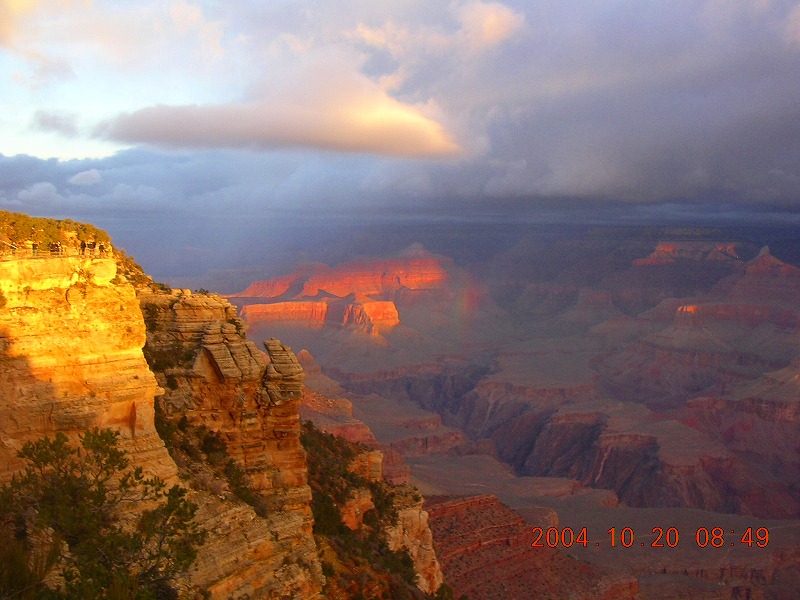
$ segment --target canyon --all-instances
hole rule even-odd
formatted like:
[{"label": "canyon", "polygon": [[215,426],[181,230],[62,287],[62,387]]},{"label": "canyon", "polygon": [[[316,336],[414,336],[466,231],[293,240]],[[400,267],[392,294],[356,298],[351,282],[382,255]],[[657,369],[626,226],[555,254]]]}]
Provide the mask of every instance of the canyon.
[{"label": "canyon", "polygon": [[364,520],[378,509],[372,495],[393,478],[408,493],[382,496],[377,535],[391,551],[410,558],[412,580],[404,584],[390,571],[364,569],[355,562],[338,562],[334,574],[323,575],[322,548],[336,540],[316,533],[306,451],[301,440],[300,404],[304,397],[304,370],[290,348],[271,336],[263,342],[263,351],[246,338],[236,308],[219,295],[169,289],[154,283],[125,255],[86,256],[71,252],[41,256],[25,252],[0,259],[0,483],[8,483],[24,462],[16,455],[26,442],[63,432],[74,442],[91,427],[110,428],[119,434],[120,447],[143,473],[186,488],[187,498],[197,506],[196,522],[206,535],[192,568],[174,582],[180,597],[239,598],[341,598],[339,582],[356,581],[368,572],[403,593],[431,598],[443,581],[421,497],[402,484],[409,479],[398,456],[387,459],[388,471],[384,476],[382,451],[358,446],[349,467],[368,487],[354,487],[336,510],[350,529],[373,531]]},{"label": "canyon", "polygon": [[[800,581],[800,439],[797,429],[800,356],[800,270],[786,243],[766,247],[761,234],[684,228],[597,229],[576,236],[545,229],[494,240],[485,254],[461,249],[450,258],[433,238],[399,241],[394,255],[362,254],[332,266],[312,262],[293,267],[289,275],[259,281],[228,297],[156,285],[124,256],[7,257],[0,261],[0,481],[7,482],[22,465],[16,454],[25,442],[63,431],[73,440],[93,425],[115,429],[133,464],[169,483],[185,485],[208,535],[194,566],[179,583],[185,596],[202,592],[213,598],[347,598],[362,594],[434,594],[443,582],[472,598],[525,598],[533,588],[552,598],[792,598]],[[332,535],[317,532],[313,495],[330,483],[310,475],[316,451],[302,446],[312,424],[348,443],[346,471],[334,505],[345,532]],[[344,538],[379,543],[409,559],[408,585],[371,561],[348,555]],[[587,531],[587,544],[531,546],[535,529]],[[676,548],[652,546],[657,528],[681,532]],[[725,534],[725,550],[701,545],[701,531],[718,529]],[[608,531],[635,531],[637,544],[612,547]],[[768,545],[746,544],[747,531],[769,531]],[[391,510],[374,517],[390,497]]]},{"label": "canyon", "polygon": [[[544,508],[555,511],[561,523],[589,525],[602,532],[628,519],[649,530],[666,522],[700,528],[695,511],[707,511],[709,521],[733,520],[732,529],[745,530],[749,523],[768,523],[781,533],[759,557],[771,565],[768,575],[747,575],[742,569],[749,559],[736,555],[727,568],[707,553],[632,555],[613,562],[600,553],[579,553],[597,567],[637,576],[642,597],[657,597],[662,583],[674,594],[693,589],[700,597],[791,597],[798,542],[800,447],[797,442],[796,387],[800,337],[796,302],[800,269],[772,253],[758,232],[742,235],[700,228],[592,229],[573,237],[542,228],[544,235],[511,235],[486,256],[459,260],[412,246],[435,260],[447,274],[425,290],[386,284],[385,265],[405,260],[402,244],[394,257],[348,261],[333,267],[299,266],[279,295],[255,295],[256,290],[278,290],[277,282],[263,281],[234,298],[254,337],[269,329],[307,352],[305,360],[314,371],[307,385],[337,399],[339,414],[324,417],[329,427],[365,439],[361,420],[375,436],[367,442],[396,452],[410,469],[410,478],[425,495],[466,496],[489,493],[533,523]],[[326,304],[365,294],[364,301],[393,302],[398,321],[377,337],[334,320],[300,321],[287,317],[286,306],[311,301],[301,290],[320,294],[324,288],[303,285],[316,269],[348,275],[327,288]],[[282,302],[282,317],[263,316],[252,308]],[[416,279],[425,280],[429,264]]]}]

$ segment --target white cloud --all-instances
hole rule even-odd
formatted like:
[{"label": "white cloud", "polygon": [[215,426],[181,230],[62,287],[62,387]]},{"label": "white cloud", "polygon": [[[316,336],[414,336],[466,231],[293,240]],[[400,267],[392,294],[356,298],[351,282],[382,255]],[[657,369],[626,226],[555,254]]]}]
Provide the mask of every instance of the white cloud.
[{"label": "white cloud", "polygon": [[58,192],[56,186],[49,182],[38,182],[20,191],[17,196],[21,202],[35,206],[38,205],[53,205],[61,202],[64,198]]},{"label": "white cloud", "polygon": [[92,169],[80,172],[67,179],[69,184],[75,185],[86,186],[93,185],[102,181],[102,176],[97,169]]}]

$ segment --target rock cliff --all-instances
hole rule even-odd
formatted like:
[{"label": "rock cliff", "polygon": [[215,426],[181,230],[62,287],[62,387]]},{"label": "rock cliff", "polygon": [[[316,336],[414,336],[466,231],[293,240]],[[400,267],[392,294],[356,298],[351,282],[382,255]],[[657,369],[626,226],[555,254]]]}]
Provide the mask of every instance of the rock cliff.
[{"label": "rock cliff", "polygon": [[366,340],[383,342],[383,336],[402,323],[397,304],[413,302],[421,298],[433,298],[450,294],[448,289],[450,261],[428,253],[421,248],[413,247],[396,258],[357,260],[331,267],[323,264],[302,265],[291,274],[269,280],[255,282],[243,291],[232,295],[241,306],[242,317],[252,326],[268,326],[276,323],[315,329],[328,328],[353,333],[367,334]]},{"label": "rock cliff", "polygon": [[242,317],[249,323],[265,323],[284,322],[302,325],[314,329],[319,329],[326,326],[361,332],[374,336],[391,329],[400,323],[397,307],[393,301],[374,301],[367,299],[339,301],[327,299],[323,301],[309,301],[277,302],[269,304],[250,304],[243,307],[241,311]]},{"label": "rock cliff", "polygon": [[417,291],[440,289],[448,279],[446,266],[442,259],[417,248],[396,258],[358,260],[332,267],[322,264],[301,266],[292,274],[271,280],[254,282],[250,287],[230,297],[257,298],[287,298],[292,296],[296,299],[313,298],[324,294],[341,298],[353,294],[390,298],[403,289]]},{"label": "rock cliff", "polygon": [[61,430],[73,438],[92,426],[113,427],[121,433],[121,447],[130,454],[134,463],[171,482],[177,482],[177,470],[154,426],[153,399],[160,389],[142,354],[145,337],[145,327],[133,287],[117,274],[115,260],[74,256],[59,256],[51,258],[24,258],[0,261],[0,461],[0,481],[7,481],[20,465],[15,455],[24,443]]},{"label": "rock cliff", "polygon": [[399,510],[397,522],[386,530],[389,548],[396,551],[401,549],[406,551],[412,559],[417,577],[418,586],[424,591],[431,594],[435,593],[440,587],[444,579],[442,571],[434,548],[432,531],[429,526],[428,512],[423,507],[421,497],[411,505]]},{"label": "rock cliff", "polygon": [[193,295],[187,291],[167,294],[140,294],[140,301],[148,332],[145,353],[165,392],[159,401],[168,422],[184,419],[189,427],[215,433],[225,452],[240,466],[257,498],[258,518],[248,506],[249,516],[224,520],[219,525],[225,535],[214,535],[202,552],[200,560],[210,562],[218,567],[211,573],[199,570],[191,576],[194,582],[211,590],[214,597],[240,596],[271,597],[315,598],[320,595],[323,579],[311,530],[313,522],[310,507],[311,494],[306,479],[305,453],[300,443],[299,403],[302,397],[303,371],[290,349],[273,339],[265,342],[266,355],[244,338],[242,324],[236,317],[236,309],[219,296]]},{"label": "rock cliff", "polygon": [[[325,432],[334,434],[360,446],[360,450],[349,464],[349,470],[366,482],[389,482],[392,486],[407,483],[409,471],[396,449],[379,444],[372,430],[363,421],[353,418],[353,404],[345,398],[329,396],[307,387],[301,408],[301,415],[313,422],[316,427]],[[395,494],[397,518],[382,529],[390,550],[407,552],[413,563],[418,587],[426,593],[436,593],[443,581],[443,575],[433,547],[427,512],[423,509],[421,496],[413,494]],[[344,523],[351,529],[356,530],[362,528],[365,511],[375,507],[373,500],[373,491],[365,488],[358,488],[352,492],[340,509]],[[312,357],[307,351],[301,351],[300,356],[305,367],[311,372],[310,383],[333,394],[345,392],[339,386],[321,374]],[[408,486],[401,486],[395,490],[403,490]]]}]

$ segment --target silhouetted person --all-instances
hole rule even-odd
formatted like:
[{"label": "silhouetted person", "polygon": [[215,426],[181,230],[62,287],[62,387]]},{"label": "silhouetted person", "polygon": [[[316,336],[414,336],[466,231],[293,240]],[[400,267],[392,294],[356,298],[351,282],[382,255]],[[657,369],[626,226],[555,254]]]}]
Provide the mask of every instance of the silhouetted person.
[{"label": "silhouetted person", "polygon": [[80,253],[82,256],[85,255],[87,245],[85,240],[81,240],[80,247]]}]

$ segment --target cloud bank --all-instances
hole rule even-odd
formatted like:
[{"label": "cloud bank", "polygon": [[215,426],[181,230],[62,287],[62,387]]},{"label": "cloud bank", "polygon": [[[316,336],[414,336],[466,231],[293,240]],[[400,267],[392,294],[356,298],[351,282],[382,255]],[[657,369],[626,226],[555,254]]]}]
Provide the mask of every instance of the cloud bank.
[{"label": "cloud bank", "polygon": [[152,256],[171,273],[187,270],[181,261],[205,248],[207,262],[224,253],[233,261],[241,247],[260,247],[259,227],[280,238],[263,215],[277,213],[333,221],[375,216],[445,219],[491,218],[510,222],[540,218],[696,219],[714,216],[769,221],[792,219],[800,207],[800,4],[795,0],[672,0],[596,2],[442,0],[389,3],[372,0],[216,3],[182,0],[123,3],[108,0],[16,1],[0,2],[0,72],[0,204],[6,208],[87,218],[115,227],[125,244]]}]

